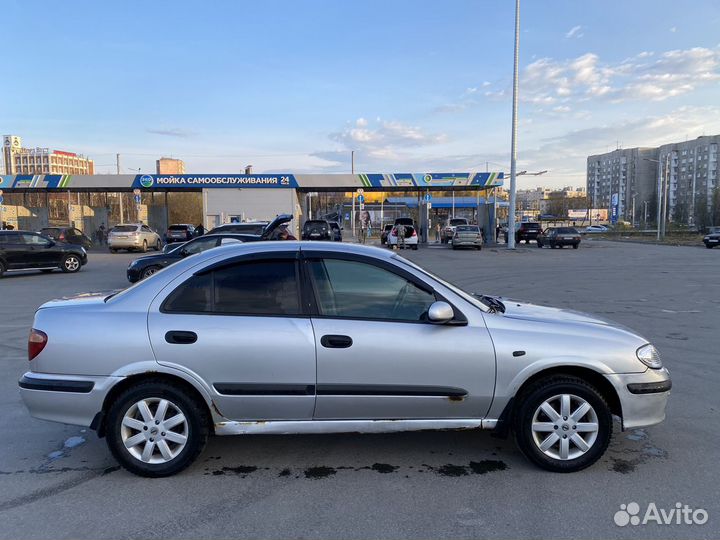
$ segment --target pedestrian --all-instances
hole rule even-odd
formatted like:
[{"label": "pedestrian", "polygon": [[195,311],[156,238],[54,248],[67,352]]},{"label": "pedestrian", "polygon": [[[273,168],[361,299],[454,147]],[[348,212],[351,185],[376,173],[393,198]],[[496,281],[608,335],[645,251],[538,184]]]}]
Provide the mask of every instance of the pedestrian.
[{"label": "pedestrian", "polygon": [[205,229],[203,225],[201,224],[199,224],[196,228],[196,234],[197,236],[201,236],[205,234]]},{"label": "pedestrian", "polygon": [[97,236],[98,242],[99,245],[103,245],[105,242],[105,228],[104,223],[101,223],[101,224],[97,232]]},{"label": "pedestrian", "polygon": [[405,248],[405,238],[406,230],[405,225],[401,223],[401,224],[396,225],[397,245],[398,250]]},{"label": "pedestrian", "polygon": [[495,242],[498,243],[499,243],[499,239],[502,229],[502,228],[500,224],[497,224],[496,227],[496,235]]},{"label": "pedestrian", "polygon": [[440,243],[441,239],[441,225],[439,221],[438,222],[435,227],[436,239],[436,243]]}]

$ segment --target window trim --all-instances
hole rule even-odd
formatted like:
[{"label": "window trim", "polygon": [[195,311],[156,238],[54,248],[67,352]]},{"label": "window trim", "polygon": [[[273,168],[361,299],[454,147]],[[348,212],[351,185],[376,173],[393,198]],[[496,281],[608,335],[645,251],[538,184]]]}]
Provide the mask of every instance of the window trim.
[{"label": "window trim", "polygon": [[447,302],[453,309],[455,316],[451,321],[447,322],[444,326],[464,326],[468,325],[468,319],[456,305],[428,284],[410,272],[387,261],[352,253],[316,250],[301,250],[300,257],[302,262],[301,267],[303,274],[302,285],[307,289],[309,313],[312,318],[334,320],[346,320],[369,321],[389,323],[421,324],[438,326],[430,320],[413,320],[350,316],[326,315],[320,313],[316,287],[308,265],[313,261],[319,259],[336,259],[362,263],[378,267],[406,280],[434,297],[436,302],[441,301]]},{"label": "window trim", "polygon": [[[176,286],[166,295],[158,309],[160,313],[171,315],[197,315],[243,317],[278,317],[292,319],[310,317],[303,302],[303,296],[300,266],[298,258],[294,252],[278,252],[278,254],[256,253],[239,256],[212,264],[195,272]],[[211,280],[214,299],[215,282],[214,271],[241,264],[270,262],[277,260],[285,260],[293,263],[295,272],[295,279],[299,313],[295,314],[282,314],[235,312],[199,311],[181,311],[169,310],[166,306],[175,291],[192,279],[212,272]],[[286,256],[276,256],[282,253]]]}]

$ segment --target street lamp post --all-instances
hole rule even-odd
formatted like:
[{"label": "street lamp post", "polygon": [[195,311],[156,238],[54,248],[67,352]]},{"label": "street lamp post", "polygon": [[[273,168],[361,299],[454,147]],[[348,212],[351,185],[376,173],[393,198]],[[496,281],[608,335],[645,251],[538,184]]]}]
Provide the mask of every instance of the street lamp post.
[{"label": "street lamp post", "polygon": [[[669,185],[669,163],[670,153],[667,152],[665,162],[665,171],[663,172],[662,167],[658,176],[657,191],[657,212],[656,216],[657,226],[657,234],[656,238],[659,242],[665,235],[665,223],[667,216],[667,200]],[[662,161],[650,158],[642,158],[646,161],[655,163],[661,165]]]},{"label": "street lamp post", "polygon": [[515,5],[515,32],[514,55],[513,80],[512,121],[511,152],[511,171],[508,220],[508,238],[507,249],[515,249],[515,222],[516,200],[516,170],[517,148],[517,121],[518,99],[518,70],[519,48],[520,6],[520,0],[516,0]]}]

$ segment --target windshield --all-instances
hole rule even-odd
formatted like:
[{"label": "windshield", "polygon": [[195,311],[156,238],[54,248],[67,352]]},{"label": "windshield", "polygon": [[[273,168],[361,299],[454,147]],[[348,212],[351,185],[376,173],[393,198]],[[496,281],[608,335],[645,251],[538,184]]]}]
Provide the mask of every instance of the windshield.
[{"label": "windshield", "polygon": [[171,225],[168,229],[168,230],[179,231],[185,231],[189,229],[188,225]]},{"label": "windshield", "polygon": [[452,226],[463,225],[467,224],[467,220],[463,218],[456,218],[450,220],[450,225]]},{"label": "windshield", "polygon": [[575,228],[569,227],[562,227],[557,229],[558,234],[578,234],[577,230]]},{"label": "windshield", "polygon": [[479,309],[484,312],[489,312],[490,308],[477,297],[466,292],[456,286],[410,261],[398,255],[393,255],[393,259],[398,261],[418,271],[443,285],[468,302]]}]

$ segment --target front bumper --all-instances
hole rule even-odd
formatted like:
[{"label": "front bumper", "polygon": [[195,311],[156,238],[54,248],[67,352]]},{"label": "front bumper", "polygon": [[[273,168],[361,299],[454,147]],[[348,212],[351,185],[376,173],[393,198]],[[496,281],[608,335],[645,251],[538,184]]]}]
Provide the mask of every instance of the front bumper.
[{"label": "front bumper", "polygon": [[658,370],[648,368],[645,372],[625,374],[606,374],[605,376],[613,385],[619,397],[622,410],[623,424],[623,429],[632,429],[654,425],[662,422],[665,418],[665,413],[668,397],[670,393],[671,381],[668,371],[664,368]]},{"label": "front bumper", "polygon": [[129,282],[134,283],[140,280],[141,276],[141,271],[142,269],[135,267],[128,267],[126,272],[127,278]]},{"label": "front bumper", "polygon": [[36,418],[63,423],[89,427],[96,413],[102,410],[104,400],[108,392],[123,377],[108,377],[50,374],[31,372],[26,372],[21,378],[19,382],[21,397],[31,415]]}]

